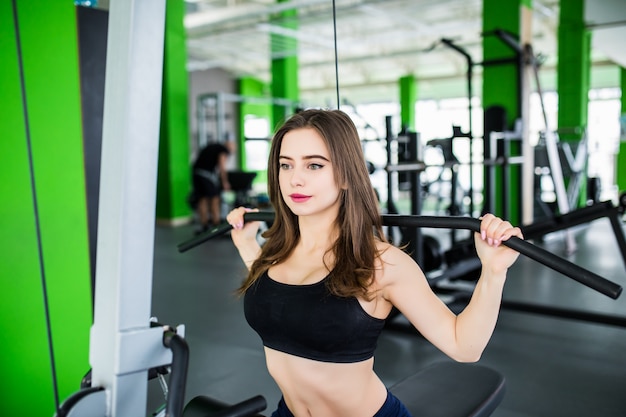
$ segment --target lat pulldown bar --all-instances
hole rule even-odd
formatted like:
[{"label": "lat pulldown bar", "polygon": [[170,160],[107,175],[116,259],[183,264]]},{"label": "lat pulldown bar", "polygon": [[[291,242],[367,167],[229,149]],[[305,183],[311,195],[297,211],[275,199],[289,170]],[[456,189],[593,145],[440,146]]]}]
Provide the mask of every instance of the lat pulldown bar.
[{"label": "lat pulldown bar", "polygon": [[[623,290],[621,286],[526,241],[514,236],[507,240],[503,244],[534,260],[583,284],[613,299],[617,299]],[[476,232],[480,231],[480,220],[470,217],[406,215],[388,215],[381,215],[384,226],[393,226],[456,229],[464,229]],[[184,252],[232,229],[228,223],[216,227],[178,246],[179,252]],[[271,222],[274,218],[274,212],[251,212],[244,214],[244,221],[260,221]]]}]

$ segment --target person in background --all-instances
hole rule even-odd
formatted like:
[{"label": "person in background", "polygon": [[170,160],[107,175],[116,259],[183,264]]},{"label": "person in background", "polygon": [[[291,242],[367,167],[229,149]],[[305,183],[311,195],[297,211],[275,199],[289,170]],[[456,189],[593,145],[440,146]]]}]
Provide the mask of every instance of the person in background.
[{"label": "person in background", "polygon": [[200,228],[197,233],[205,231],[221,223],[222,190],[230,190],[227,166],[229,157],[234,151],[234,143],[231,139],[222,143],[218,142],[210,143],[201,150],[193,165],[193,195],[195,199],[197,217],[200,224]]},{"label": "person in background", "polygon": [[268,370],[283,394],[272,417],[410,417],[407,409],[386,387],[374,370],[374,354],[378,338],[392,309],[397,308],[427,340],[457,362],[475,362],[480,358],[495,328],[508,269],[519,254],[501,243],[514,236],[522,238],[520,229],[491,214],[482,215],[479,233],[474,234],[477,254],[483,266],[471,299],[465,309],[457,315],[434,293],[419,265],[405,252],[387,241],[382,229],[379,207],[370,180],[357,131],[351,119],[342,111],[310,109],[293,115],[276,133],[272,141],[268,165],[268,192],[275,215],[272,225],[262,235],[265,240],[261,245],[257,239],[259,222],[244,222],[244,213],[257,209],[239,207],[231,211],[225,219],[232,226],[231,237],[249,272],[238,291],[243,297],[244,316],[263,342]]}]

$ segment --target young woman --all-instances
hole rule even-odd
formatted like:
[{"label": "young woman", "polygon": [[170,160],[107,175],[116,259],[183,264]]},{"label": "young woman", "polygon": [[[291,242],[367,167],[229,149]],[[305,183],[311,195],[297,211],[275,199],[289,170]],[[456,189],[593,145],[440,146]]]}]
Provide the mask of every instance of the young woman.
[{"label": "young woman", "polygon": [[490,214],[482,217],[480,232],[475,235],[477,253],[482,263],[482,271],[469,305],[457,316],[433,293],[422,270],[409,255],[387,242],[382,231],[379,207],[369,177],[358,134],[350,118],[340,110],[306,110],[292,116],[275,134],[270,152],[268,168],[268,194],[276,214],[274,222],[264,234],[266,240],[262,247],[257,242],[258,222],[243,223],[243,214],[251,209],[240,207],[230,212],[226,220],[234,227],[230,235],[250,273],[238,291],[244,295],[245,318],[263,341],[268,370],[284,395],[272,417],[358,417],[409,416],[408,411],[386,388],[373,369],[374,351],[386,318],[395,306],[424,337],[453,359],[465,362],[477,361],[488,343],[496,323],[507,271],[519,254],[500,244],[512,236],[522,237],[520,229]]}]

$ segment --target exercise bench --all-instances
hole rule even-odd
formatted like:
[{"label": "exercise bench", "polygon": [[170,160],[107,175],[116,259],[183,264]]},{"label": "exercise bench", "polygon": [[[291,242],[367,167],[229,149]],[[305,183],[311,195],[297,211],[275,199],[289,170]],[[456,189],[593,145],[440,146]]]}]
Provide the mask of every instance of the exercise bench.
[{"label": "exercise bench", "polygon": [[505,379],[503,375],[488,367],[478,364],[441,361],[434,363],[391,386],[389,390],[404,403],[407,408],[414,417],[485,417],[491,415],[503,399],[505,392]]}]

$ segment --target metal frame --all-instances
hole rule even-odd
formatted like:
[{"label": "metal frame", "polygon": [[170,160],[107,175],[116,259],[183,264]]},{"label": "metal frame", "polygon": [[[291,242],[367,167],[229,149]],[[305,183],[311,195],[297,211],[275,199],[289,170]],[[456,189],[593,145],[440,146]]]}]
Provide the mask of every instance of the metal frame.
[{"label": "metal frame", "polygon": [[165,0],[113,0],[110,5],[108,34],[99,209],[94,318],[91,334],[89,359],[92,369],[92,392],[69,415],[109,416],[114,417],[146,415],[148,369],[169,364],[172,360],[172,352],[164,346],[164,328],[150,326],[156,194],[165,18]]}]

